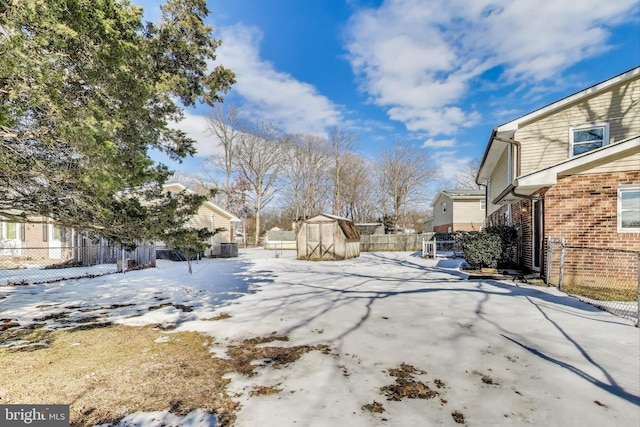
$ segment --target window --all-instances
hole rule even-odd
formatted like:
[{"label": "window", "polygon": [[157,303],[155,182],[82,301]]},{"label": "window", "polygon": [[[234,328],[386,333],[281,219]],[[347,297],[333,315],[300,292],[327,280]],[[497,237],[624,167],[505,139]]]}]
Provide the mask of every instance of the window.
[{"label": "window", "polygon": [[48,240],[48,225],[46,222],[42,224],[43,226],[43,230],[42,228],[43,234],[43,242],[47,242]]},{"label": "window", "polygon": [[442,212],[443,214],[446,213],[446,202],[443,202],[442,205]]},{"label": "window", "polygon": [[590,125],[582,126],[570,129],[570,156],[577,156],[607,145],[609,140],[609,128],[608,124],[600,124],[596,125]]},{"label": "window", "polygon": [[618,213],[617,217],[618,227],[618,232],[640,232],[640,185],[621,185],[618,190]]},{"label": "window", "polygon": [[487,200],[484,199],[480,200],[480,210],[486,210],[486,201]]},{"label": "window", "polygon": [[55,225],[53,226],[52,235],[52,239],[55,240],[60,240],[61,242],[65,242],[66,240],[66,228],[59,226]]},{"label": "window", "polygon": [[15,223],[5,223],[5,231],[6,229],[5,238],[8,239],[16,239],[17,237],[17,224]]}]

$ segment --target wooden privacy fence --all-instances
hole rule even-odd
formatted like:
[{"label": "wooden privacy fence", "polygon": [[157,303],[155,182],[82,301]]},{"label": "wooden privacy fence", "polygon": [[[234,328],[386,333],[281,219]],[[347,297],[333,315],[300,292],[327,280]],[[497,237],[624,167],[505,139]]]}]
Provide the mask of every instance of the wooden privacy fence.
[{"label": "wooden privacy fence", "polygon": [[360,235],[360,252],[366,252],[389,251],[421,251],[423,240],[430,239],[433,233],[427,233],[423,234],[399,234],[369,235]]}]

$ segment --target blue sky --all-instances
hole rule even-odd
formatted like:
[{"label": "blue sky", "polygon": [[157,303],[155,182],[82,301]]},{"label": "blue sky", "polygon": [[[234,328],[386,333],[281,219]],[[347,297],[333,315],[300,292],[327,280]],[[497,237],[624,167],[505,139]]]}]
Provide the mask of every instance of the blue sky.
[{"label": "blue sky", "polygon": [[[444,179],[451,179],[471,160],[481,158],[492,128],[568,95],[640,65],[640,2],[636,0],[579,0],[214,0],[209,0],[209,23],[215,27],[215,37],[223,40],[216,62],[236,71],[237,83],[225,99],[254,119],[275,123],[287,132],[322,134],[335,125],[359,135],[359,153],[375,159],[380,151],[396,141],[405,140],[427,151]],[[206,108],[197,108],[179,125],[198,141],[198,156],[173,167],[179,171],[198,172],[202,158],[216,151],[215,141],[204,133]],[[144,7],[149,20],[158,15],[157,1],[131,1]]]}]

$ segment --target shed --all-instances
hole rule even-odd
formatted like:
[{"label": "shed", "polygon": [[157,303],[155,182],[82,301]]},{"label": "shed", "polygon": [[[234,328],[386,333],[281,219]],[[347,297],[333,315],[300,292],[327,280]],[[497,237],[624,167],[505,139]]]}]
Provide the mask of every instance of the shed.
[{"label": "shed", "polygon": [[304,221],[298,230],[296,238],[297,246],[297,258],[309,260],[341,260],[360,256],[360,234],[353,221],[346,218],[328,214],[320,214]]}]

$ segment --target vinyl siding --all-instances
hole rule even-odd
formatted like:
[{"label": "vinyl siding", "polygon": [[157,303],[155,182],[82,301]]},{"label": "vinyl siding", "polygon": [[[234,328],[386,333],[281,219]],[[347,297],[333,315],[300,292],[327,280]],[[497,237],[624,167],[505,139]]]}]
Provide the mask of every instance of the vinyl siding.
[{"label": "vinyl siding", "polygon": [[525,174],[548,166],[569,158],[569,128],[590,123],[609,123],[609,143],[614,143],[640,133],[640,75],[633,80],[613,87],[608,90],[583,100],[531,123],[522,125],[515,135],[515,139],[521,143],[521,174]]},{"label": "vinyl siding", "polygon": [[480,200],[455,200],[453,208],[453,223],[457,224],[461,224],[469,226],[473,225],[472,228],[479,229],[485,218],[485,210],[480,210]]},{"label": "vinyl siding", "polygon": [[494,169],[491,178],[490,193],[488,196],[488,215],[499,209],[499,205],[494,205],[490,202],[495,199],[509,185],[507,169],[508,165],[508,154],[506,149]]},{"label": "vinyl siding", "polygon": [[584,173],[592,174],[609,173],[631,171],[636,171],[640,170],[640,147],[638,147],[638,151],[628,156],[619,158],[599,166],[595,167]]},{"label": "vinyl siding", "polygon": [[214,236],[214,240],[226,242],[231,241],[231,235],[232,229],[230,220],[220,215],[216,212],[206,206],[201,206],[193,217],[189,219],[187,226],[195,228],[205,228],[209,230],[211,229],[211,216],[213,213],[213,228],[224,228],[227,230]]},{"label": "vinyl siding", "polygon": [[[453,223],[453,216],[452,201],[449,197],[442,193],[438,198],[433,206],[433,225],[434,227]],[[443,215],[442,210],[442,204],[444,201],[446,204],[446,211]]]}]

